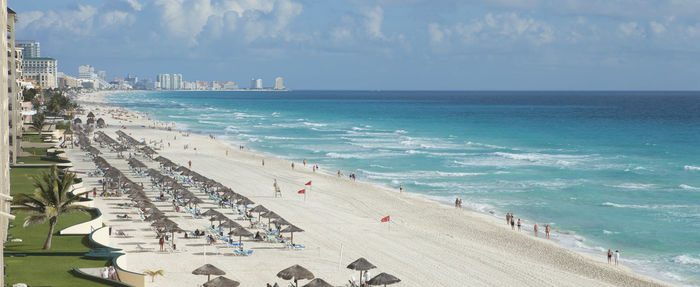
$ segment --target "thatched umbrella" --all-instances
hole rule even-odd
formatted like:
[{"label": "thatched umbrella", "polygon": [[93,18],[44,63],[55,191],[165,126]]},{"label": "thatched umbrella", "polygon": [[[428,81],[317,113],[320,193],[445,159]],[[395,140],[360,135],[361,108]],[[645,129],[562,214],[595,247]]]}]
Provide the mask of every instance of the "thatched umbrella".
[{"label": "thatched umbrella", "polygon": [[213,280],[209,281],[202,286],[206,287],[236,287],[240,285],[240,283],[222,276],[218,277]]},{"label": "thatched umbrella", "polygon": [[320,278],[315,278],[308,283],[302,286],[303,287],[333,287],[333,286],[322,279]]},{"label": "thatched umbrella", "polygon": [[145,218],[146,221],[155,221],[160,220],[166,218],[167,218],[164,214],[160,213],[155,213]]},{"label": "thatched umbrella", "polygon": [[220,215],[221,213],[213,209],[210,209],[205,212],[201,214],[204,216],[211,216]]},{"label": "thatched umbrella", "polygon": [[213,275],[225,275],[226,273],[222,270],[210,264],[206,264],[192,271],[192,274],[197,275],[207,275],[208,277],[207,281],[210,281],[210,276]]},{"label": "thatched umbrella", "polygon": [[289,280],[294,280],[295,286],[298,287],[298,280],[302,279],[314,279],[314,275],[310,271],[303,267],[299,265],[294,265],[281,271],[276,275],[282,279]]},{"label": "thatched umbrella", "polygon": [[157,220],[151,224],[151,226],[160,227],[164,227],[177,226],[177,224],[171,220],[166,218],[162,218],[164,219]]},{"label": "thatched umbrella", "polygon": [[229,235],[235,236],[239,236],[239,247],[241,246],[242,242],[242,237],[244,236],[248,237],[249,236],[253,236],[253,234],[247,230],[241,227],[235,229],[231,232],[229,232]]},{"label": "thatched umbrella", "polygon": [[227,220],[220,224],[220,226],[225,228],[229,228],[229,233],[235,228],[241,228],[240,224],[239,224],[232,220]]},{"label": "thatched umbrella", "polygon": [[293,237],[293,233],[296,232],[303,232],[304,230],[300,228],[293,225],[289,225],[288,227],[280,231],[280,233],[287,233],[287,232],[291,233],[291,244],[294,245]]},{"label": "thatched umbrella", "polygon": [[97,123],[97,126],[100,127],[100,128],[105,126],[105,121],[101,118],[99,118],[96,123]]},{"label": "thatched umbrella", "polygon": [[73,122],[75,125],[81,124],[82,122],[83,121],[79,118],[75,118]]},{"label": "thatched umbrella", "polygon": [[87,124],[89,125],[94,124],[95,121],[94,117],[92,118],[88,118],[87,120]]},{"label": "thatched umbrella", "polygon": [[257,212],[258,214],[258,223],[260,222],[261,218],[261,214],[267,212],[269,212],[269,210],[262,205],[258,205],[250,210],[250,212]]},{"label": "thatched umbrella", "polygon": [[93,112],[89,112],[87,116],[89,118],[94,118],[95,116]]},{"label": "thatched umbrella", "polygon": [[271,222],[271,219],[276,218],[280,218],[282,217],[278,215],[274,212],[272,210],[261,215],[263,217],[268,218],[268,229]]},{"label": "thatched umbrella", "polygon": [[401,280],[398,278],[392,275],[385,273],[380,273],[368,281],[367,280],[366,284],[371,285],[384,285],[384,286],[400,282]]},{"label": "thatched umbrella", "polygon": [[348,265],[347,267],[348,269],[360,271],[360,281],[361,283],[363,276],[362,278],[363,271],[366,271],[371,269],[376,268],[376,266],[372,264],[364,258],[361,257]]}]

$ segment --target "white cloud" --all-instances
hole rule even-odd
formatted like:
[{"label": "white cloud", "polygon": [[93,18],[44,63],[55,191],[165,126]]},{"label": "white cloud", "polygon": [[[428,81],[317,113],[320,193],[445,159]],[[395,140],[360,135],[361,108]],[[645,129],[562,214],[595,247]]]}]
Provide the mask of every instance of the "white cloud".
[{"label": "white cloud", "polygon": [[375,8],[367,10],[365,13],[366,19],[365,27],[368,35],[374,38],[381,39],[386,38],[382,32],[383,16],[383,10],[380,6],[376,6]]},{"label": "white cloud", "polygon": [[431,43],[436,45],[444,43],[451,34],[451,30],[448,28],[441,28],[439,24],[435,23],[430,23],[428,26],[428,30],[430,41]]},{"label": "white cloud", "polygon": [[139,0],[125,0],[132,8],[133,9],[137,11],[141,11],[143,6],[142,4],[137,1]]},{"label": "white cloud", "polygon": [[640,26],[637,22],[629,22],[625,23],[622,23],[618,25],[618,30],[623,36],[637,38],[645,38],[646,36],[646,32],[644,28]]},{"label": "white cloud", "polygon": [[123,11],[109,11],[98,17],[99,21],[100,21],[101,27],[112,27],[120,25],[129,23],[133,23],[134,19],[134,16],[127,12]]},{"label": "white cloud", "polygon": [[480,43],[484,41],[490,44],[506,41],[525,41],[537,45],[546,44],[555,41],[555,32],[552,26],[542,21],[529,17],[524,17],[514,13],[494,14],[488,13],[481,19],[474,19],[469,23],[459,23],[450,29],[445,28],[441,29],[437,26],[429,27],[429,32],[432,39],[442,38],[443,36],[448,35],[453,31],[455,36],[463,42],[469,44]]},{"label": "white cloud", "polygon": [[155,5],[161,9],[161,24],[171,37],[184,39],[191,45],[196,45],[198,36],[206,28],[219,29],[215,31],[210,31],[209,35],[215,35],[220,33],[222,27],[226,27],[226,31],[233,31],[240,21],[247,41],[249,42],[261,38],[274,38],[282,36],[286,39],[291,39],[286,32],[288,26],[302,11],[302,5],[290,0],[156,0]]},{"label": "white cloud", "polygon": [[79,5],[76,9],[41,12],[42,11],[33,11],[23,12],[19,14],[18,29],[43,30],[53,30],[65,32],[71,32],[75,34],[86,35],[90,33],[96,16],[98,15],[98,9],[93,6],[87,5]]},{"label": "white cloud", "polygon": [[664,34],[667,30],[666,26],[664,24],[656,22],[657,21],[651,21],[649,24],[650,27],[652,31],[655,35],[659,35]]}]

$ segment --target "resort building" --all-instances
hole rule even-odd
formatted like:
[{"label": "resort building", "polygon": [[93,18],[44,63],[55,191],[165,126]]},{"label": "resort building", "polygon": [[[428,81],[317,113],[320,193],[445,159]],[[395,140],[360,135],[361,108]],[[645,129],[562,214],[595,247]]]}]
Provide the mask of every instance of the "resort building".
[{"label": "resort building", "polygon": [[250,80],[252,81],[251,82],[250,89],[262,89],[263,87],[262,83],[262,79],[260,78],[254,78]]},{"label": "resort building", "polygon": [[9,113],[9,137],[8,141],[10,149],[9,159],[11,163],[15,163],[17,157],[21,150],[21,145],[22,129],[23,125],[22,120],[22,109],[21,104],[23,100],[22,90],[20,84],[22,77],[22,48],[15,47],[15,25],[17,21],[17,14],[12,10],[7,7],[7,59],[8,77],[7,81],[8,85],[7,91],[9,99],[8,105]]},{"label": "resort building", "polygon": [[95,74],[95,68],[90,65],[80,65],[78,68],[78,73],[79,77],[78,78],[82,80],[90,80],[93,78],[93,74]]},{"label": "resort building", "polygon": [[42,89],[58,88],[57,73],[57,60],[52,58],[45,57],[35,58],[29,58],[25,57],[22,62],[23,77],[30,78],[36,81]]},{"label": "resort building", "polygon": [[163,90],[167,90],[170,89],[171,85],[171,75],[169,74],[158,74],[157,77],[157,83],[156,87]]},{"label": "resort building", "polygon": [[[0,267],[2,271],[0,274],[0,286],[4,286],[4,244],[7,238],[8,224],[8,220],[15,217],[9,214],[11,200],[10,193],[10,181],[9,162],[10,148],[9,143],[10,129],[9,125],[10,117],[10,113],[6,112],[0,112],[0,246]],[[0,110],[8,112],[10,100],[9,85],[11,84],[9,80],[9,71],[8,58],[12,57],[6,53],[0,53]],[[0,0],[0,25],[9,28],[8,23],[8,17],[7,0]],[[0,37],[0,46],[8,47],[8,36]]]},{"label": "resort building", "polygon": [[37,58],[41,57],[40,50],[40,44],[38,41],[30,40],[20,40],[15,42],[17,47],[22,47],[24,51],[24,55],[29,58]]},{"label": "resort building", "polygon": [[275,82],[274,89],[277,90],[284,90],[285,88],[283,82],[283,78],[281,77],[277,77],[276,79],[275,77]]},{"label": "resort building", "polygon": [[58,84],[59,88],[64,89],[77,88],[80,86],[79,81],[78,79],[61,72],[59,72],[58,75]]}]

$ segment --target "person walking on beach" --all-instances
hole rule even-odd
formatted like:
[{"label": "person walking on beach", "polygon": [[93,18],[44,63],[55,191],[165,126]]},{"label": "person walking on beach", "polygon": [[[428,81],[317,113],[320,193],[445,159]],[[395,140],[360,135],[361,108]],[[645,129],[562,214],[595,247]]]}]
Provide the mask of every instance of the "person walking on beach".
[{"label": "person walking on beach", "polygon": [[403,188],[402,184],[400,184],[399,189],[400,193],[402,193],[403,192]]},{"label": "person walking on beach", "polygon": [[521,231],[521,219],[518,219],[517,223],[517,227],[519,232]]},{"label": "person walking on beach", "polygon": [[607,260],[610,265],[612,261],[612,259],[613,254],[611,250],[611,249],[608,249],[607,254]]},{"label": "person walking on beach", "polygon": [[511,217],[510,213],[506,213],[506,224],[509,225],[510,223],[510,217]]},{"label": "person walking on beach", "polygon": [[307,160],[303,159],[303,166],[306,166],[306,161]]},{"label": "person walking on beach", "polygon": [[459,198],[456,198],[455,203],[455,208],[458,208],[459,206]]},{"label": "person walking on beach", "polygon": [[461,209],[462,208],[463,200],[460,198],[459,200],[458,207]]},{"label": "person walking on beach", "polygon": [[534,234],[537,238],[538,236],[538,226],[535,222],[534,227]]},{"label": "person walking on beach", "polygon": [[262,166],[266,165],[265,164],[265,162],[263,158],[262,160]]},{"label": "person walking on beach", "polygon": [[615,264],[615,265],[619,265],[620,254],[618,250],[616,250],[614,254]]},{"label": "person walking on beach", "polygon": [[550,231],[550,225],[548,224],[546,224],[545,228],[546,238],[549,239]]},{"label": "person walking on beach", "polygon": [[191,168],[192,164],[191,159],[189,162],[188,160],[188,165],[191,170]]},{"label": "person walking on beach", "polygon": [[161,252],[164,251],[164,241],[165,243],[164,237],[161,236],[159,239],[160,250]]},{"label": "person walking on beach", "polygon": [[514,217],[512,214],[510,217],[511,222],[510,222],[512,230],[515,230],[515,222]]}]

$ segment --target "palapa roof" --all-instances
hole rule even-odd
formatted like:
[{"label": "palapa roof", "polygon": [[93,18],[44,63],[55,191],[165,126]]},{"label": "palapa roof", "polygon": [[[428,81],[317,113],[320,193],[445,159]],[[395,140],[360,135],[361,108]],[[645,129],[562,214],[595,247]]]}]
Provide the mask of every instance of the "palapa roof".
[{"label": "palapa roof", "polygon": [[291,232],[289,233],[298,232],[303,232],[304,230],[298,227],[293,225],[289,225],[289,226],[285,228],[280,231],[282,233],[286,233]]},{"label": "palapa roof", "polygon": [[253,236],[253,234],[249,231],[244,228],[240,227],[241,228],[236,228],[232,231],[228,233],[229,235],[238,236]]},{"label": "palapa roof", "polygon": [[322,279],[320,278],[315,278],[308,283],[302,286],[303,287],[333,287],[333,286]]},{"label": "palapa roof", "polygon": [[210,264],[206,264],[192,271],[192,274],[197,275],[225,275],[226,273],[222,270]]},{"label": "palapa roof", "polygon": [[240,285],[240,283],[222,276],[221,276],[209,281],[202,286],[206,287],[236,287]]},{"label": "palapa roof", "polygon": [[370,285],[388,285],[400,282],[401,280],[398,278],[392,275],[385,273],[382,272],[369,280],[369,281],[365,282]]},{"label": "palapa roof", "polygon": [[313,273],[303,267],[299,265],[294,265],[287,268],[277,273],[277,277],[287,280],[314,279]]},{"label": "palapa roof", "polygon": [[251,209],[250,208],[250,212],[269,212],[269,210],[262,205],[259,205],[255,207]]},{"label": "palapa roof", "polygon": [[361,257],[348,265],[347,268],[353,270],[364,271],[376,268],[376,266],[372,264],[364,258]]}]

